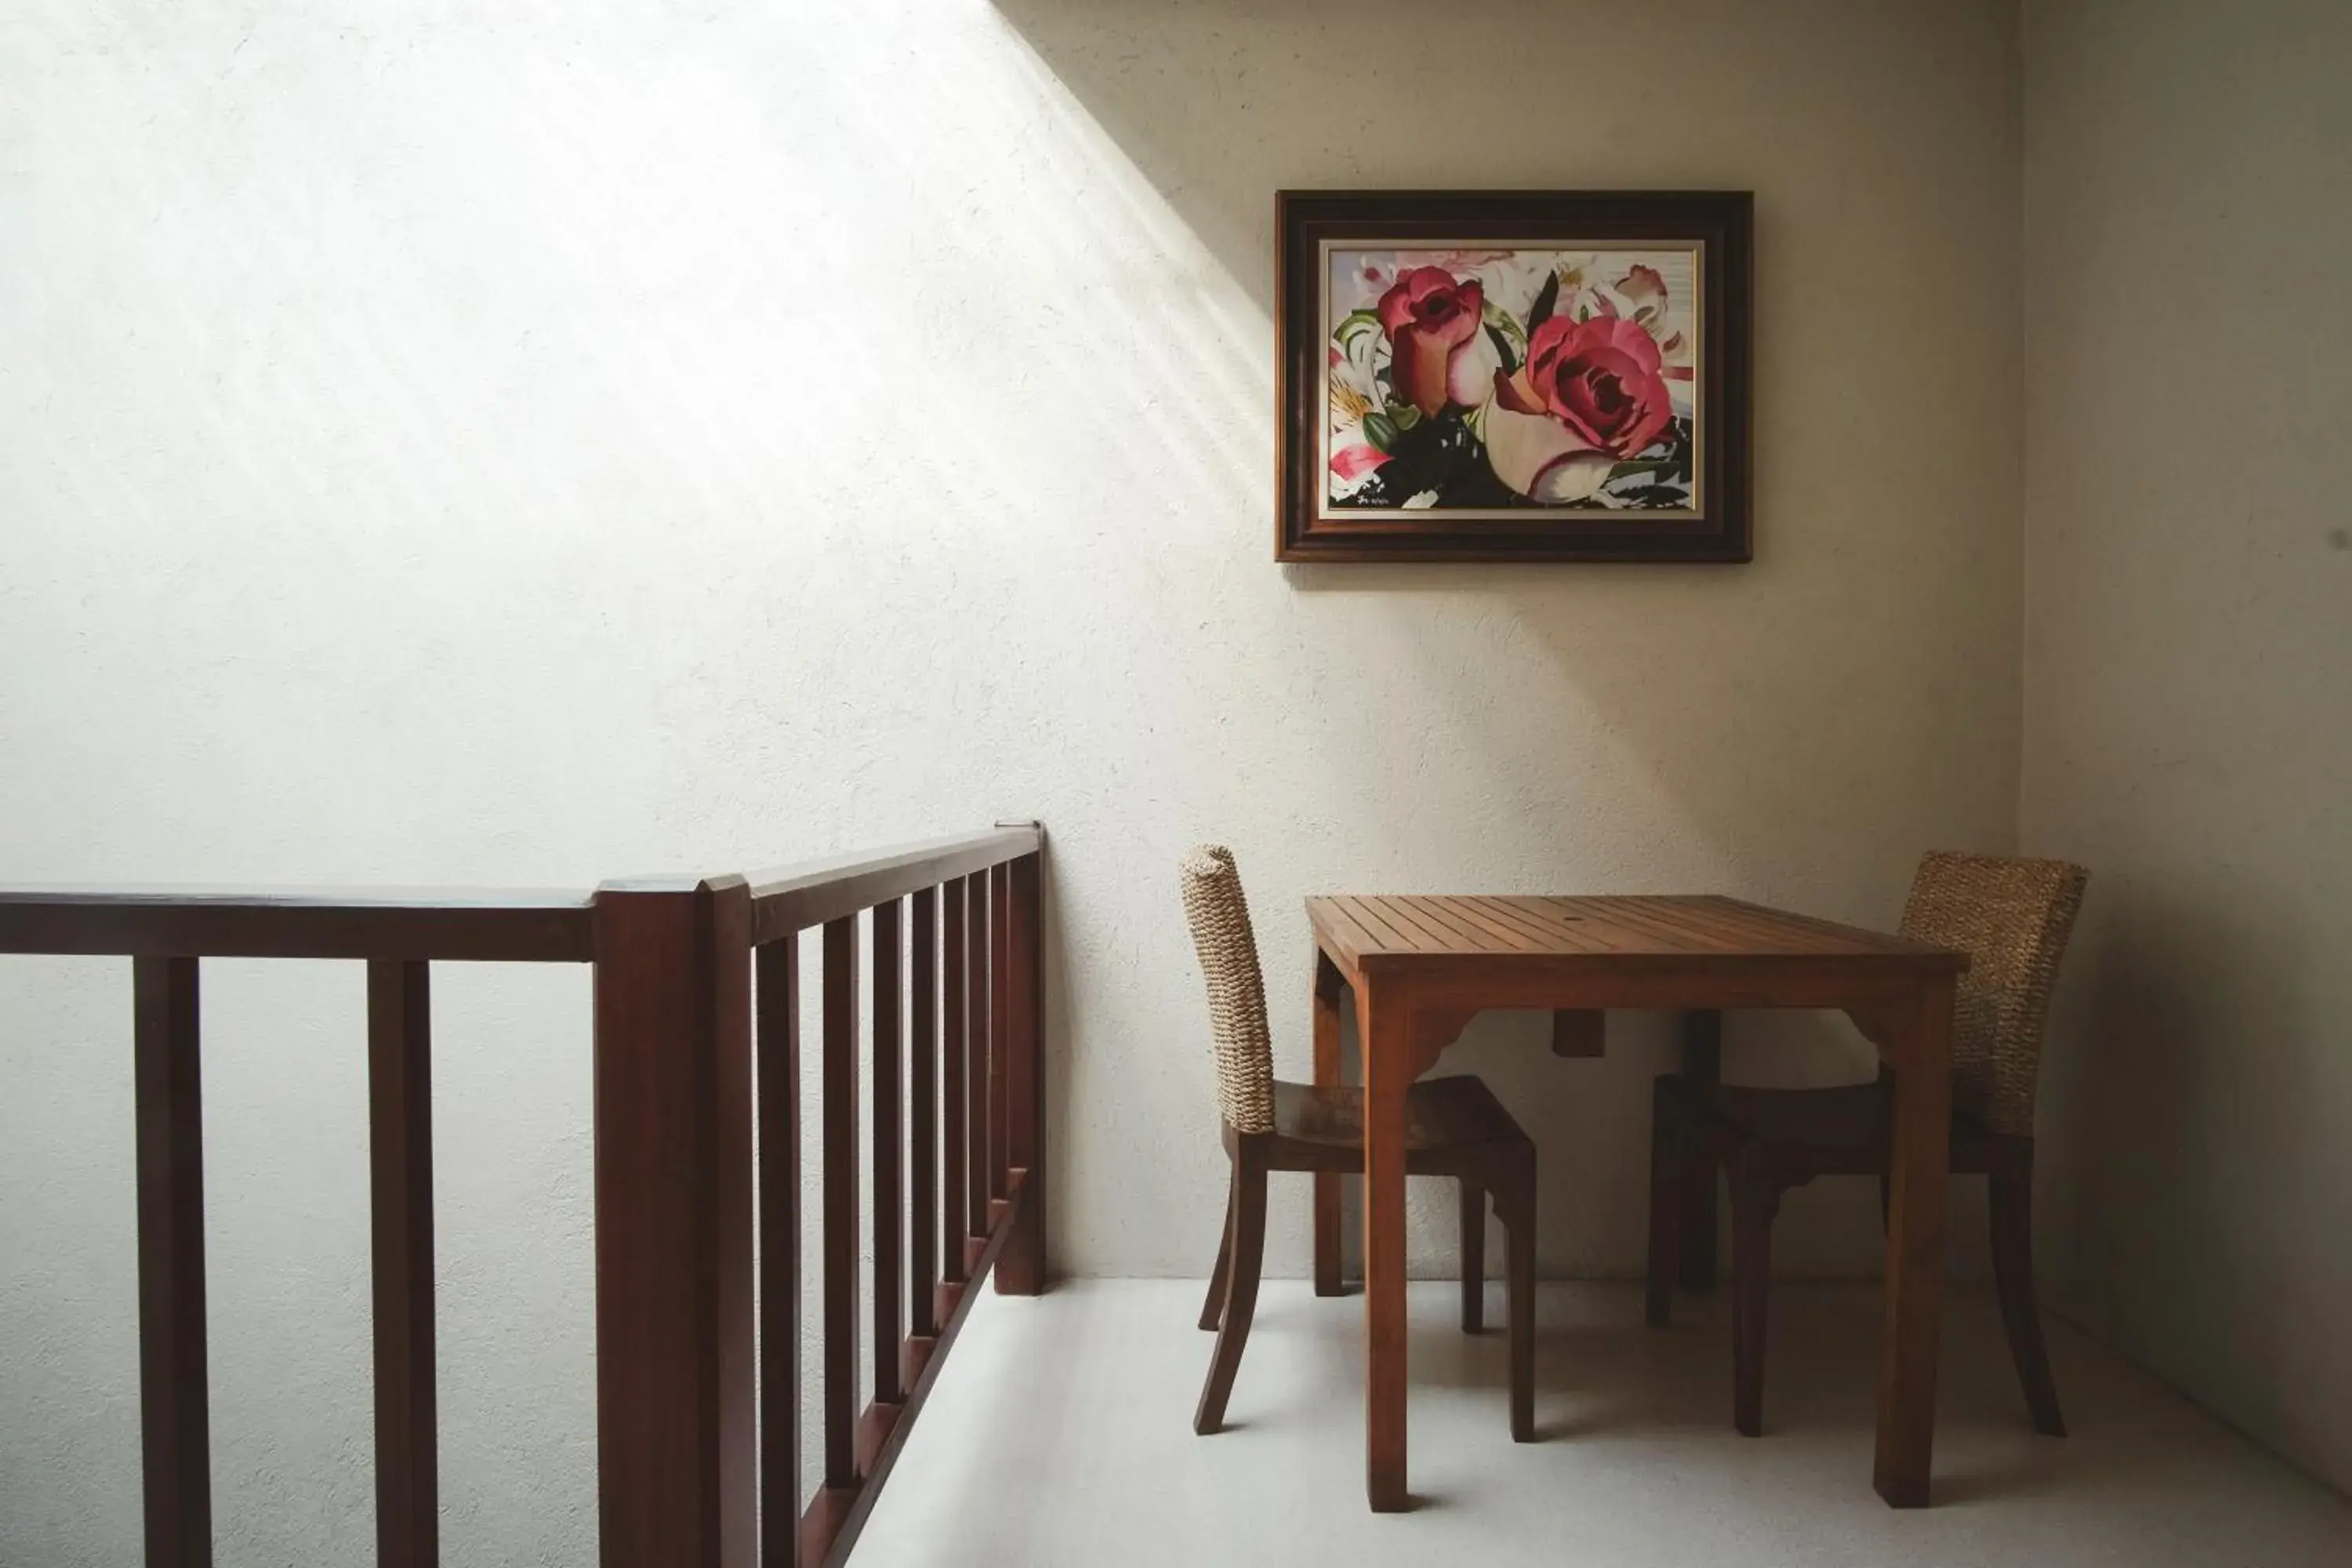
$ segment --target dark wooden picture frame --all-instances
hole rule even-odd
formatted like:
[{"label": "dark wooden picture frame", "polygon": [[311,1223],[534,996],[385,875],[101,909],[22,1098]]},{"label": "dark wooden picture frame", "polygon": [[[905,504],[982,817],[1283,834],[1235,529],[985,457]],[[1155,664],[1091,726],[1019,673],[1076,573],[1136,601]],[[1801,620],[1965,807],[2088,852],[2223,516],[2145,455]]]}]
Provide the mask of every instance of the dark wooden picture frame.
[{"label": "dark wooden picture frame", "polygon": [[[1278,562],[1486,561],[1739,563],[1750,560],[1751,194],[1743,192],[1285,192],[1276,195]],[[1534,300],[1516,310],[1498,302],[1505,283]],[[1431,256],[1460,256],[1460,265],[1429,266]],[[1356,309],[1337,310],[1343,284]]]}]

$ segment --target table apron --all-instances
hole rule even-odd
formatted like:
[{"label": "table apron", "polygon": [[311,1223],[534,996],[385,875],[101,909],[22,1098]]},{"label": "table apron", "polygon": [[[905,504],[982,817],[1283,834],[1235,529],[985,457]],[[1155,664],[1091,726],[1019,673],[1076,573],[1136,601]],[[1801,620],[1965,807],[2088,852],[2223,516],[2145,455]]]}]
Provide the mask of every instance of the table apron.
[{"label": "table apron", "polygon": [[1470,1017],[1484,1010],[1636,1010],[1666,1011],[1823,1010],[1845,1012],[1889,1064],[1900,1068],[1909,1032],[1901,1026],[1925,989],[1948,981],[1944,970],[1840,960],[1724,956],[1667,966],[1645,960],[1600,965],[1588,961],[1556,966],[1538,958],[1515,962],[1430,960],[1350,967],[1327,950],[1323,959],[1362,1005],[1369,996],[1383,1010],[1410,1015],[1417,1067],[1423,1068],[1456,1038]]}]

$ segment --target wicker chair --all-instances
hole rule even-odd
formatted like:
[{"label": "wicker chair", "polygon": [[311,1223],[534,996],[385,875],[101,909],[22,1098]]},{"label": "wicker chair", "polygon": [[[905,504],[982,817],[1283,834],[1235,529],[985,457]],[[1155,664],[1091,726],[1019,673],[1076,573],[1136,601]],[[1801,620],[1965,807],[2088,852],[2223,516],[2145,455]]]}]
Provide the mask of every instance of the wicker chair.
[{"label": "wicker chair", "polygon": [[[1922,859],[1902,921],[1902,933],[1970,953],[1956,998],[1950,1170],[1988,1175],[1993,1263],[2006,1331],[2034,1427],[2047,1436],[2065,1435],[2043,1343],[2032,1278],[2031,1229],[2033,1106],[2044,1023],[2056,973],[2083,896],[2088,872],[2069,863],[1936,852]],[[1883,1072],[1877,1082],[1822,1089],[1706,1089],[1671,1074],[1655,1084],[1646,1316],[1654,1327],[1666,1323],[1683,1218],[1695,1201],[1709,1201],[1717,1167],[1727,1176],[1732,1208],[1735,1308],[1735,1426],[1748,1436],[1760,1432],[1769,1232],[1783,1192],[1822,1174],[1877,1174],[1885,1205],[1891,1140],[1890,1081]]]},{"label": "wicker chair", "polygon": [[[1192,851],[1181,862],[1182,900],[1208,989],[1213,1044],[1231,1181],[1224,1226],[1199,1327],[1218,1331],[1216,1349],[1196,1412],[1195,1431],[1205,1436],[1220,1427],[1250,1328],[1263,1261],[1268,1172],[1362,1172],[1363,1155],[1361,1090],[1278,1082],[1274,1077],[1263,982],[1247,906],[1231,852],[1212,845]],[[1507,1290],[1509,1310],[1510,1419],[1514,1440],[1532,1440],[1535,1146],[1481,1080],[1465,1075],[1414,1084],[1408,1105],[1407,1173],[1450,1176],[1461,1183],[1463,1326],[1471,1334],[1483,1327],[1485,1197],[1489,1193],[1507,1233]]]}]

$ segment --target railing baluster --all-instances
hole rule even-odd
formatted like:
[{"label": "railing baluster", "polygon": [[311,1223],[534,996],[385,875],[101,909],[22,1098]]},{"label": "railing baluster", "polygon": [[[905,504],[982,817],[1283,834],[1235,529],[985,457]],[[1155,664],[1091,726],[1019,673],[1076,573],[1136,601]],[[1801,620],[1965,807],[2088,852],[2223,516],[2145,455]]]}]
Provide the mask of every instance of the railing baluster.
[{"label": "railing baluster", "polygon": [[761,1285],[761,1553],[762,1568],[799,1568],[800,1458],[801,1161],[798,936],[795,932],[760,948],[757,957],[757,1036]]},{"label": "railing baluster", "polygon": [[985,872],[965,878],[966,934],[965,1012],[968,1131],[965,1261],[968,1270],[974,1266],[990,1229],[989,1200],[992,1189],[990,1164],[991,1098],[989,1089],[989,965]]},{"label": "railing baluster", "polygon": [[194,958],[134,958],[134,1050],[142,1458],[145,1557],[149,1568],[207,1568],[212,1562],[206,1364],[198,963]]},{"label": "railing baluster", "polygon": [[[923,889],[912,895],[910,915],[910,1085],[909,1180],[914,1209],[908,1225],[910,1341],[929,1341],[937,1337],[937,1237],[938,1068],[936,1002],[937,967],[936,889]],[[919,1373],[913,1363],[928,1350],[910,1344],[906,1378],[909,1383]]]},{"label": "railing baluster", "polygon": [[903,1043],[901,996],[901,905],[896,900],[875,907],[871,913],[873,1086],[871,1109],[874,1219],[873,1399],[877,1405],[894,1406],[905,1402],[901,1378],[903,1217]]},{"label": "railing baluster", "polygon": [[438,1560],[438,1525],[429,968],[423,961],[374,960],[367,967],[375,1427],[376,1517],[379,1568],[433,1568]]},{"label": "railing baluster", "polygon": [[1033,852],[1008,866],[1007,919],[1003,972],[1007,1047],[1008,1164],[1024,1171],[1017,1226],[998,1262],[994,1276],[1000,1294],[1034,1295],[1043,1289],[1045,1272],[1045,1210],[1042,967],[1042,857]]},{"label": "railing baluster", "polygon": [[[989,1011],[991,1045],[989,1075],[990,1111],[991,1194],[999,1204],[1009,1195],[1009,1147],[1008,1059],[1010,1041],[1007,1011],[1011,989],[1008,984],[1009,889],[1008,867],[1000,864],[987,871],[990,964]],[[999,1213],[992,1204],[990,1215],[992,1229],[998,1221]]]},{"label": "railing baluster", "polygon": [[823,942],[823,1289],[825,1488],[846,1491],[857,1484],[855,1442],[859,1373],[857,1306],[860,1266],[857,1067],[858,1047],[857,921],[851,915],[825,923]]},{"label": "railing baluster", "polygon": [[968,1277],[965,1244],[967,1161],[967,962],[965,880],[957,878],[943,885],[941,1008],[943,1130],[941,1145],[942,1319],[953,1310],[947,1300]]}]

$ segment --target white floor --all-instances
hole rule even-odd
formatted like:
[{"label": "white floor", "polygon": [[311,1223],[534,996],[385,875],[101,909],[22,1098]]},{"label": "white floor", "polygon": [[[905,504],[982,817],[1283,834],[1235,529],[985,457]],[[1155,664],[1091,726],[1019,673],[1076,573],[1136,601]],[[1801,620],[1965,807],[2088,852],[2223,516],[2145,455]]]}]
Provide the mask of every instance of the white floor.
[{"label": "white floor", "polygon": [[1685,1297],[1675,1330],[1645,1331],[1630,1287],[1546,1287],[1539,1306],[1538,1444],[1508,1441],[1502,1335],[1461,1336],[1453,1286],[1414,1285],[1411,1478],[1420,1505],[1409,1515],[1372,1516],[1361,1490],[1360,1299],[1317,1300],[1301,1282],[1268,1282],[1223,1434],[1200,1439],[1189,1424],[1213,1339],[1192,1327],[1203,1286],[1181,1281],[1067,1281],[1040,1299],[978,1302],[853,1556],[856,1568],[915,1565],[1586,1563],[1643,1565],[2133,1564],[2352,1565],[2352,1504],[2284,1466],[2120,1360],[2053,1323],[2054,1368],[2074,1436],[2040,1439],[2027,1426],[1990,1302],[1959,1296],[1948,1310],[1933,1509],[1898,1514],[1869,1489],[1876,1296],[1872,1289],[1790,1286],[1776,1290],[1764,1438],[1742,1439],[1728,1426],[1728,1341],[1718,1301]]}]

